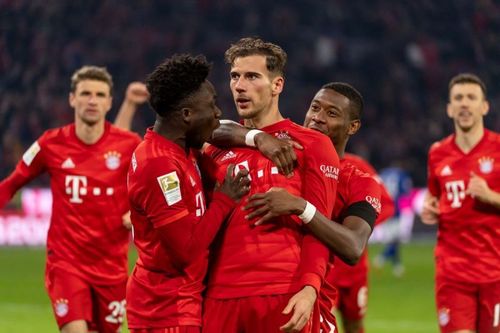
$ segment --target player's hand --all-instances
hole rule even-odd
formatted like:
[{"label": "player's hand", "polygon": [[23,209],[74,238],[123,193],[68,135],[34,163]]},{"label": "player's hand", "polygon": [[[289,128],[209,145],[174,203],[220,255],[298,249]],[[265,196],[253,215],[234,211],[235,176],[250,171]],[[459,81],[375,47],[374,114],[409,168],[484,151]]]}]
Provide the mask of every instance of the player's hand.
[{"label": "player's hand", "polygon": [[302,290],[295,294],[289,301],[282,313],[286,315],[293,311],[293,315],[287,323],[280,327],[280,330],[287,332],[297,332],[301,330],[306,325],[309,320],[317,297],[316,292],[314,288],[310,286],[305,286]]},{"label": "player's hand", "polygon": [[432,195],[428,192],[425,195],[422,212],[420,217],[423,223],[426,224],[430,225],[435,224],[439,222],[438,217],[440,212],[439,207],[439,202],[438,198]]},{"label": "player's hand", "polygon": [[465,192],[466,194],[471,196],[472,198],[477,199],[483,202],[488,203],[490,202],[490,198],[492,191],[489,187],[485,179],[479,176],[472,172],[471,173],[470,180],[467,188]]},{"label": "player's hand", "polygon": [[130,211],[127,211],[122,217],[122,223],[124,227],[128,230],[131,230],[132,228],[131,215]]},{"label": "player's hand", "polygon": [[264,193],[258,193],[253,195],[248,198],[248,203],[245,205],[244,210],[252,210],[246,217],[246,219],[251,220],[257,217],[261,218],[255,222],[255,225],[259,225],[275,217],[284,215],[299,214],[303,211],[306,205],[306,201],[299,197],[292,195],[285,189],[277,187],[273,187]]},{"label": "player's hand", "polygon": [[280,140],[269,134],[263,132],[256,135],[254,139],[256,146],[259,151],[276,165],[280,173],[290,177],[293,176],[293,170],[297,161],[297,157],[295,153],[294,148],[303,150],[303,148],[300,144],[292,140]]},{"label": "player's hand", "polygon": [[234,177],[235,164],[230,164],[227,169],[226,174],[224,181],[218,188],[218,190],[227,195],[234,200],[238,202],[241,198],[249,192],[250,186],[250,180],[248,177],[248,170],[244,169],[240,169]]},{"label": "player's hand", "polygon": [[148,100],[149,96],[149,93],[147,89],[146,85],[141,82],[133,82],[128,85],[126,92],[125,101],[126,102],[131,103],[136,105],[140,105],[144,103]]}]

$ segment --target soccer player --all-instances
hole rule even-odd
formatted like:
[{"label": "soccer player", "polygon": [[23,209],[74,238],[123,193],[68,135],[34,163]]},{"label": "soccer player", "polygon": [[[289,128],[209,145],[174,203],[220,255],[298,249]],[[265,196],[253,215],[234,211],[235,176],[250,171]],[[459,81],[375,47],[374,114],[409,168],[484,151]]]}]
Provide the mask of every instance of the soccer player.
[{"label": "soccer player", "polygon": [[129,210],[126,194],[126,175],[132,152],[140,141],[138,135],[119,129],[104,120],[112,104],[112,78],[105,68],[85,65],[72,75],[69,103],[74,110],[75,120],[73,124],[46,131],[26,152],[12,174],[0,183],[0,207],[10,200],[17,190],[42,173],[50,173],[53,202],[51,222],[47,238],[47,258],[45,279],[47,291],[52,304],[56,320],[61,332],[79,333],[88,331],[115,332],[120,329],[125,309],[125,291],[127,276],[127,260],[129,233],[124,226],[122,218]]},{"label": "soccer player", "polygon": [[500,135],[495,132],[485,129],[483,119],[489,110],[485,83],[474,74],[462,73],[452,78],[449,84],[449,99],[447,107],[447,113],[454,123],[455,133],[430,146],[428,162],[428,192],[425,198],[421,217],[423,222],[429,224],[438,223],[438,237],[435,251],[436,265],[436,299],[440,330],[444,333],[492,333],[500,331]]},{"label": "soccer player", "polygon": [[[247,213],[240,208],[244,205],[243,200],[230,217],[214,248],[204,306],[203,332],[263,332],[296,331],[309,329],[310,315],[325,274],[329,253],[328,249],[304,229],[303,224],[309,222],[310,216],[290,217],[280,217],[271,225],[255,227],[244,218]],[[339,163],[337,154],[330,140],[325,136],[295,124],[281,115],[278,105],[279,97],[284,85],[284,69],[287,55],[279,46],[254,38],[242,38],[225,52],[226,60],[230,65],[230,86],[238,113],[247,126],[256,128],[281,138],[292,138],[305,148],[297,152],[298,166],[289,177],[280,174],[275,166],[258,151],[246,148],[218,149],[210,145],[204,153],[214,158],[219,167],[216,178],[221,179],[228,163],[235,163],[238,169],[248,169],[251,180],[251,193],[264,192],[273,186],[285,187],[297,195],[301,195],[325,214],[330,215],[333,207],[338,179]],[[255,129],[247,136],[251,142]]]},{"label": "soccer player", "polygon": [[[361,258],[372,230],[373,225],[381,209],[381,187],[374,177],[359,170],[343,157],[349,137],[359,130],[361,123],[360,118],[363,107],[363,100],[361,94],[351,86],[345,83],[335,82],[324,85],[317,93],[311,103],[306,115],[304,125],[309,128],[327,135],[334,144],[337,151],[341,157],[341,166],[339,184],[333,215],[326,215],[314,210],[311,211],[312,219],[307,225],[309,229],[330,248],[333,254],[351,265],[355,264]],[[248,205],[244,208],[252,211],[247,218],[251,220],[260,216],[256,223],[261,224],[273,217],[288,214],[303,214],[304,208],[310,205],[306,199],[275,187],[266,193],[261,193],[251,196]],[[323,287],[320,300],[321,326],[322,332],[336,332],[336,323],[331,311],[337,299],[337,294],[331,283],[335,277],[335,272],[330,272]],[[362,322],[348,322],[346,328],[351,332],[357,332],[362,331]],[[360,281],[356,279],[356,285],[362,288]],[[315,332],[319,332],[320,328],[315,326]],[[353,319],[360,319],[359,315]]]},{"label": "soccer player", "polygon": [[[360,333],[364,332],[364,325],[363,321],[368,308],[368,296],[369,292],[368,279],[369,264],[368,257],[368,247],[366,247],[358,263],[353,266],[348,265],[341,260],[336,260],[334,265],[328,276],[328,280],[337,290],[337,295],[335,307],[341,314],[345,333]],[[348,153],[344,153],[343,160],[347,163],[351,164],[361,171],[366,173],[375,178],[381,187],[381,211],[375,222],[375,226],[385,222],[389,218],[394,215],[395,209],[394,203],[387,189],[381,181],[375,169],[367,161],[356,155]]]},{"label": "soccer player", "polygon": [[134,230],[134,242],[138,251],[138,259],[127,286],[127,313],[128,325],[132,332],[165,333],[200,333],[203,283],[208,263],[208,248],[225,219],[232,211],[238,199],[248,192],[249,186],[248,171],[242,170],[235,174],[234,164],[229,166],[219,188],[213,194],[208,209],[196,160],[196,153],[219,125],[220,111],[216,104],[216,94],[213,86],[207,79],[211,67],[203,56],[175,55],[158,66],[149,76],[146,83],[150,96],[150,104],[156,113],[156,121],[153,127],[147,130],[144,140],[134,152],[128,176],[128,194],[131,207],[131,217]]}]

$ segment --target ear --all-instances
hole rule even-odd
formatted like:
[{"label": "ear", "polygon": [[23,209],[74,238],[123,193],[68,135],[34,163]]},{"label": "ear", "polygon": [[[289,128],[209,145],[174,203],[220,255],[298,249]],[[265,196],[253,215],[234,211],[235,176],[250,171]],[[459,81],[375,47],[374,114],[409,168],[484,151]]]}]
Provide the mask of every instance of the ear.
[{"label": "ear", "polygon": [[185,107],[181,109],[180,113],[184,123],[190,124],[192,122],[193,118],[193,111],[191,108]]},{"label": "ear", "polygon": [[447,114],[449,118],[453,119],[453,114],[452,110],[451,105],[449,102],[447,105]]},{"label": "ear", "polygon": [[484,101],[483,104],[482,111],[482,115],[485,116],[488,114],[490,106],[489,107],[489,103],[488,101]]},{"label": "ear", "polygon": [[271,83],[272,85],[272,95],[274,96],[278,95],[283,91],[284,85],[284,79],[282,76],[278,76],[274,78]]},{"label": "ear", "polygon": [[69,92],[68,99],[69,103],[72,108],[76,107],[75,106],[75,95],[72,91],[70,94]]},{"label": "ear", "polygon": [[350,121],[348,132],[348,135],[353,135],[360,129],[361,125],[361,121],[358,119]]}]

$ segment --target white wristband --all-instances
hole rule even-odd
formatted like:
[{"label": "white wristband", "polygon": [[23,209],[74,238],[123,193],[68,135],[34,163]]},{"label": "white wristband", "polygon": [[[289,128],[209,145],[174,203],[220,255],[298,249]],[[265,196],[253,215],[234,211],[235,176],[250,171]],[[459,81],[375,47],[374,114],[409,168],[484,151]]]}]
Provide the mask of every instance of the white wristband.
[{"label": "white wristband", "polygon": [[245,144],[250,147],[254,147],[256,146],[255,141],[255,136],[263,131],[260,130],[252,129],[246,134],[245,139]]},{"label": "white wristband", "polygon": [[298,217],[305,223],[303,224],[308,224],[313,218],[317,210],[315,206],[310,203],[311,202],[306,201],[306,206],[302,214],[298,215]]}]

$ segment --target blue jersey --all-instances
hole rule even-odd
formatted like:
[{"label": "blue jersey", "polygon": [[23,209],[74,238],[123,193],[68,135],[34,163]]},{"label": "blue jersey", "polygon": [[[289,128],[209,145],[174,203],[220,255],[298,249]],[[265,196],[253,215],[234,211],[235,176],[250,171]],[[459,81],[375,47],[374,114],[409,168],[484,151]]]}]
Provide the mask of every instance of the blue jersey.
[{"label": "blue jersey", "polygon": [[395,203],[395,212],[394,216],[399,218],[400,212],[400,207],[399,202],[401,197],[410,194],[412,187],[412,180],[408,173],[404,170],[400,168],[396,167],[391,167],[380,170],[379,175]]}]

